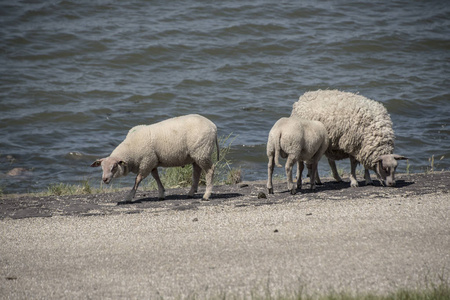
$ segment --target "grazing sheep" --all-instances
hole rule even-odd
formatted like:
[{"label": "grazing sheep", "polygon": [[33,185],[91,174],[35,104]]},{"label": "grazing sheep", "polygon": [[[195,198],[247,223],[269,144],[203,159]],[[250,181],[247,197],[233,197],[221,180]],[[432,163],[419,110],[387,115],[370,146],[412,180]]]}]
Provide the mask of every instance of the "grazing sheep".
[{"label": "grazing sheep", "polygon": [[358,186],[355,172],[358,161],[365,167],[365,178],[366,184],[373,184],[368,169],[374,170],[381,183],[390,186],[395,186],[395,172],[398,160],[408,159],[406,157],[394,154],[394,132],[392,128],[392,122],[388,113],[384,106],[380,103],[356,94],[334,90],[317,90],[319,91],[308,92],[301,96],[293,106],[292,116],[302,117],[322,122],[327,129],[331,144],[325,153],[327,157],[334,177],[338,182],[342,181],[336,169],[335,160],[350,158],[351,166],[351,172],[350,179],[352,188]]},{"label": "grazing sheep", "polygon": [[96,160],[90,167],[102,166],[103,172],[102,179],[107,184],[114,178],[125,176],[130,172],[137,174],[134,186],[124,201],[128,202],[132,200],[141,181],[151,173],[157,183],[160,199],[164,199],[164,188],[159,177],[157,167],[174,167],[193,164],[193,181],[188,196],[192,198],[197,189],[202,168],[206,174],[206,189],[203,199],[208,200],[211,194],[213,185],[214,166],[211,157],[215,145],[217,148],[217,157],[219,157],[219,150],[217,136],[217,129],[214,123],[201,115],[187,115],[170,119],[150,125],[140,125],[132,128],[128,133],[124,141],[113,151],[109,157]]},{"label": "grazing sheep", "polygon": [[[328,135],[326,129],[323,124],[317,121],[311,121],[302,119],[292,115],[290,118],[282,118],[276,122],[269,133],[267,145],[268,167],[268,175],[267,188],[269,194],[273,194],[273,189],[272,178],[274,167],[274,162],[277,167],[281,167],[278,161],[279,155],[287,159],[285,167],[288,185],[291,194],[297,193],[292,180],[292,169],[294,164],[298,162],[298,168],[297,189],[301,189],[301,174],[304,168],[303,161],[307,163],[311,171],[310,175],[313,179],[317,171],[317,166],[318,162],[328,147],[329,141]],[[311,179],[311,189],[315,189],[315,181]]]}]

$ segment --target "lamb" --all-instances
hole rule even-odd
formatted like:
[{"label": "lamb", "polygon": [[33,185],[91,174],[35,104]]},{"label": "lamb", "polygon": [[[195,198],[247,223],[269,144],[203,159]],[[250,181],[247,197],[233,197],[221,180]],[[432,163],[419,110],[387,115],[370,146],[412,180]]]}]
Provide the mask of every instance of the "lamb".
[{"label": "lamb", "polygon": [[400,155],[394,154],[394,133],[391,119],[385,107],[380,103],[357,94],[335,90],[319,90],[305,93],[293,106],[292,116],[304,117],[322,122],[327,129],[331,144],[325,153],[327,157],[334,177],[338,182],[342,181],[336,169],[335,161],[350,157],[351,169],[350,179],[352,188],[358,186],[355,172],[358,161],[365,167],[365,184],[373,184],[368,169],[375,171],[382,185],[395,186],[395,171],[399,160],[409,159]]},{"label": "lamb", "polygon": [[[273,189],[272,178],[274,167],[274,162],[277,167],[281,167],[278,160],[280,155],[287,159],[285,167],[287,179],[288,188],[293,195],[297,192],[292,180],[292,170],[294,163],[298,163],[297,189],[301,189],[301,174],[304,168],[303,161],[309,164],[311,178],[315,178],[318,162],[328,147],[329,141],[328,135],[325,127],[321,122],[305,120],[295,116],[287,118],[282,118],[277,121],[272,128],[269,133],[267,145],[268,167],[268,175],[267,188],[269,194],[273,194]],[[311,189],[315,189],[315,181],[311,179]]]},{"label": "lamb", "polygon": [[157,183],[160,200],[165,198],[165,190],[159,177],[157,167],[175,167],[193,164],[193,182],[187,197],[193,197],[197,189],[202,169],[206,174],[206,190],[203,196],[203,200],[209,200],[213,186],[214,167],[211,157],[215,145],[217,149],[217,156],[219,160],[219,150],[216,125],[205,117],[198,115],[187,115],[169,119],[150,125],[141,125],[133,127],[128,133],[125,139],[108,157],[99,159],[92,163],[91,167],[102,167],[103,172],[102,179],[107,184],[114,178],[125,176],[131,172],[137,174],[134,186],[125,199],[125,203],[131,202],[141,181],[151,173]]}]

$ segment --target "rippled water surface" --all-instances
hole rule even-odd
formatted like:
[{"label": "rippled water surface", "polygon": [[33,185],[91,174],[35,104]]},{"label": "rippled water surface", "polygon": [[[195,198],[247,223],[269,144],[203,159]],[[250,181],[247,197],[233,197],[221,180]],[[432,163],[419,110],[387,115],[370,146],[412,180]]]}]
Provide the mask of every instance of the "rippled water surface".
[{"label": "rippled water surface", "polygon": [[[337,89],[356,92],[383,103],[391,114],[396,134],[396,153],[409,156],[409,172],[423,172],[431,167],[430,158],[434,156],[434,169],[450,170],[450,89],[449,78],[450,50],[450,6],[444,1],[359,1],[176,1],[170,3],[163,1],[0,1],[0,188],[6,193],[39,191],[56,182],[79,183],[83,178],[99,182],[102,171],[88,167],[94,159],[108,155],[125,136],[129,128],[138,124],[148,124],[182,114],[201,113],[218,125],[220,135],[236,135],[230,157],[236,167],[241,167],[246,180],[266,179],[265,145],[268,132],[277,119],[290,114],[293,103],[306,91],[319,89]],[[28,170],[19,176],[7,175],[14,167]],[[330,169],[324,161],[320,164],[320,174],[327,175]],[[134,180],[130,177],[122,180],[127,186]],[[400,171],[406,171],[406,162],[401,162]]]}]

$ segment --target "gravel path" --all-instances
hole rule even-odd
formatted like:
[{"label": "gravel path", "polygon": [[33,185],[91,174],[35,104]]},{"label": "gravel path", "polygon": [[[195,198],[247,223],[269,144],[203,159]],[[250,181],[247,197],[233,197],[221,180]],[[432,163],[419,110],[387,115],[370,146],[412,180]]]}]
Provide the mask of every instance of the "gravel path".
[{"label": "gravel path", "polygon": [[199,198],[186,200],[182,195],[186,189],[167,190],[168,200],[156,201],[156,193],[137,194],[141,198],[132,204],[117,205],[124,193],[62,197],[3,196],[0,200],[0,294],[1,298],[30,299],[92,298],[96,299],[145,298],[207,298],[225,296],[242,298],[257,295],[291,295],[302,290],[309,294],[325,294],[331,291],[364,292],[384,293],[402,288],[421,288],[428,284],[447,280],[450,273],[450,172],[399,176],[397,188],[387,188],[376,186],[349,188],[348,183],[334,184],[330,179],[314,193],[307,191],[291,197],[283,182],[275,186],[275,194],[259,199],[258,194],[265,191],[264,182],[250,182],[239,185],[217,187],[212,201],[204,202]]}]

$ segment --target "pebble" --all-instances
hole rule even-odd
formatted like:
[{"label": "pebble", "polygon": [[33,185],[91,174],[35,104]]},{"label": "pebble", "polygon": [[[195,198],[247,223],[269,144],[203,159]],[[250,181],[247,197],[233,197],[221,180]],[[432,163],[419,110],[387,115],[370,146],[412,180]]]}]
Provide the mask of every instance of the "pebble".
[{"label": "pebble", "polygon": [[258,195],[258,199],[263,199],[261,198],[266,199],[267,199],[267,197],[265,193],[263,192],[259,192]]},{"label": "pebble", "polygon": [[30,171],[24,168],[13,168],[6,174],[7,176],[14,177],[28,175],[30,174]]}]

